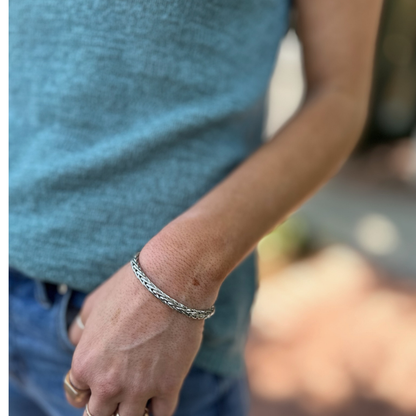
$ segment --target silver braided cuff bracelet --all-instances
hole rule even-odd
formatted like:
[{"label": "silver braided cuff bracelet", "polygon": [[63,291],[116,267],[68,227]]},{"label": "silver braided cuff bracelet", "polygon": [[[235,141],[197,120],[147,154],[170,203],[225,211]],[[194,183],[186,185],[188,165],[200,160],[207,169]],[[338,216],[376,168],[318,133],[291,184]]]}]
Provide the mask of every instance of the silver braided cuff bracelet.
[{"label": "silver braided cuff bracelet", "polygon": [[206,310],[201,310],[190,308],[175,300],[166,294],[160,289],[150,281],[150,280],[143,271],[140,266],[139,259],[140,252],[135,255],[131,261],[131,266],[133,271],[138,279],[146,288],[149,292],[153,294],[156,298],[160,300],[172,309],[185,315],[193,319],[207,319],[211,317],[215,312],[215,305]]}]

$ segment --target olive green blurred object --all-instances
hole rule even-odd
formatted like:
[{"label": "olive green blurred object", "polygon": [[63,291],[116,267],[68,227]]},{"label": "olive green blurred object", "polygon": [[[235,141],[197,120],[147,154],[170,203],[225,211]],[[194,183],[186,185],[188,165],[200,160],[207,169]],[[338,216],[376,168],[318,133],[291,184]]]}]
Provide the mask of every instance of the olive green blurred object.
[{"label": "olive green blurred object", "polygon": [[278,257],[283,257],[292,258],[297,256],[301,252],[308,235],[307,225],[300,216],[295,216],[290,218],[281,225],[277,227],[269,234],[264,237],[258,244],[258,253],[261,261],[266,261],[272,260]]},{"label": "olive green blurred object", "polygon": [[388,144],[404,137],[409,137],[416,123],[416,0],[386,0],[384,4],[383,16],[381,21],[375,63],[373,90],[367,127],[357,151],[366,150],[380,144]]}]

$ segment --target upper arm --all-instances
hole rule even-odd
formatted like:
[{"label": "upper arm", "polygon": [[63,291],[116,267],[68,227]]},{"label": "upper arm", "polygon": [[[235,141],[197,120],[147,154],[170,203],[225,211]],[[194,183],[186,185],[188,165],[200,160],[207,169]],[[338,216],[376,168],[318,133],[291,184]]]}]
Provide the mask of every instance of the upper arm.
[{"label": "upper arm", "polygon": [[297,15],[297,28],[303,48],[304,68],[308,92],[312,92],[318,88],[335,88],[343,93],[356,97],[367,97],[370,92],[375,45],[382,6],[382,0],[295,0]]}]

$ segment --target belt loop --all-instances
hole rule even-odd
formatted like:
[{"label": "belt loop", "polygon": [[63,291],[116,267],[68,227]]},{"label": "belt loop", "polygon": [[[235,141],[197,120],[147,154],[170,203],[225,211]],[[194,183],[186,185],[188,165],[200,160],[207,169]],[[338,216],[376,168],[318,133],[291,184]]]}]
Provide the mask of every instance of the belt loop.
[{"label": "belt loop", "polygon": [[46,288],[45,283],[41,282],[42,281],[35,280],[35,297],[38,302],[46,309],[49,309],[52,305],[52,303],[48,296]]}]

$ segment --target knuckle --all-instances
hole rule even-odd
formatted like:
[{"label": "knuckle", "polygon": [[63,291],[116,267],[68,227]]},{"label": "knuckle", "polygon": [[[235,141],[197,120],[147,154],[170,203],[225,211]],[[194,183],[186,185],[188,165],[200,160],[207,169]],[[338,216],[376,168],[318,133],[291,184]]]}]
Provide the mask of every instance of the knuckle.
[{"label": "knuckle", "polygon": [[145,386],[131,386],[127,388],[127,395],[133,399],[131,400],[136,400],[139,398],[150,398],[152,395],[149,389]]},{"label": "knuckle", "polygon": [[86,364],[83,361],[74,359],[72,364],[71,367],[71,379],[77,381],[86,381],[87,379],[88,368]]},{"label": "knuckle", "polygon": [[95,395],[102,399],[105,399],[111,397],[116,397],[121,391],[122,390],[120,384],[119,384],[113,380],[106,380],[104,379],[99,381],[99,382],[94,384],[92,390],[94,394]]}]

